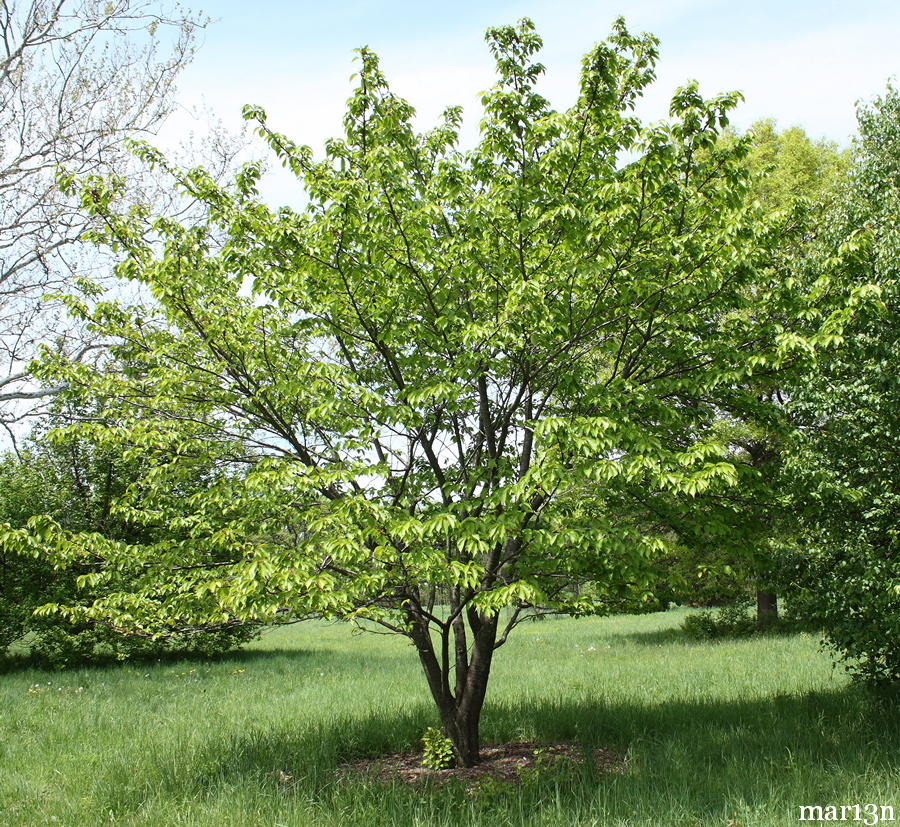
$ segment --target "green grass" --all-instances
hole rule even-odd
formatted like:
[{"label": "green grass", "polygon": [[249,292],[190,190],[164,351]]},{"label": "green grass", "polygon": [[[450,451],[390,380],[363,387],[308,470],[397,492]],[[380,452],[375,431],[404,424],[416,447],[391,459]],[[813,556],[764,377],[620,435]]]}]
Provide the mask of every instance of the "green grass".
[{"label": "green grass", "polygon": [[[0,674],[0,823],[7,825],[321,825],[326,826],[569,825],[796,825],[799,804],[890,804],[900,812],[900,717],[896,708],[851,686],[810,635],[797,635],[718,643],[689,643],[676,629],[683,612],[649,616],[547,621],[522,626],[498,653],[483,722],[483,740],[567,740],[616,749],[628,758],[624,775],[597,775],[587,769],[540,776],[516,787],[488,786],[474,796],[461,786],[425,789],[335,778],[334,767],[345,759],[412,748],[434,719],[413,650],[398,638],[351,634],[349,627],[310,623],[272,631],[240,653],[219,662],[128,665],[63,672],[31,670]],[[278,773],[294,778],[286,786]]]}]

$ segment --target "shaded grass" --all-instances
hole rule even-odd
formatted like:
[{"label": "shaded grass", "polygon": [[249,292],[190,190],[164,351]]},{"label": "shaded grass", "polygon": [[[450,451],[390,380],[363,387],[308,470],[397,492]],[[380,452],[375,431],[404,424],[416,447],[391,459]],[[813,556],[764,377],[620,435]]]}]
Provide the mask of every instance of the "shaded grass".
[{"label": "shaded grass", "polygon": [[683,611],[650,616],[547,621],[524,625],[498,653],[483,725],[484,741],[575,741],[586,747],[611,747],[627,757],[624,775],[598,775],[588,767],[536,776],[519,786],[485,784],[474,795],[460,785],[429,789],[385,786],[367,778],[337,779],[333,769],[344,760],[415,748],[425,728],[436,723],[413,650],[399,639],[352,634],[348,627],[313,623],[275,630],[233,657],[209,663],[183,662],[58,672],[29,669],[0,677],[0,821],[6,824],[265,825],[722,825],[796,825],[799,804],[880,803],[900,807],[900,716],[891,701],[877,702],[835,670],[813,637],[804,634],[712,643],[692,643],[676,630]]}]

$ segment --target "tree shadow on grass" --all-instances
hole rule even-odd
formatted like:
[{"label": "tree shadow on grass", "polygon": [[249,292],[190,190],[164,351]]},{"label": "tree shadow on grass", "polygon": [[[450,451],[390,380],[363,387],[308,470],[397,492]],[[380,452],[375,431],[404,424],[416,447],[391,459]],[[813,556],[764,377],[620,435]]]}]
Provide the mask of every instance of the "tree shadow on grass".
[{"label": "tree shadow on grass", "polygon": [[692,638],[679,627],[661,629],[618,633],[608,635],[620,641],[645,645],[669,645],[674,643],[691,644],[699,642]]},{"label": "tree shadow on grass", "polygon": [[517,705],[492,709],[490,731],[518,726],[520,734],[538,740],[576,738],[586,745],[612,747],[626,755],[626,774],[601,781],[615,787],[615,795],[609,795],[607,815],[627,821],[629,814],[643,811],[647,818],[676,809],[701,823],[724,823],[731,817],[729,805],[758,810],[774,807],[796,819],[798,804],[853,800],[866,791],[858,786],[876,771],[884,778],[900,769],[900,717],[896,706],[882,701],[855,686],[835,690],[748,700],[647,703],[623,702],[587,706],[545,702],[532,711]]},{"label": "tree shadow on grass", "polygon": [[0,675],[28,671],[44,672],[57,675],[83,670],[100,671],[118,667],[133,667],[162,665],[179,666],[203,664],[222,664],[261,663],[275,659],[303,660],[319,653],[316,649],[302,649],[274,646],[270,648],[237,648],[224,652],[209,654],[175,651],[134,656],[124,659],[119,659],[113,655],[95,656],[80,662],[76,661],[64,667],[51,665],[39,651],[33,652],[28,651],[0,654]]},{"label": "tree shadow on grass", "polygon": [[800,634],[811,634],[821,636],[819,632],[797,625],[791,626],[786,624],[769,630],[755,630],[749,633],[722,633],[714,637],[698,637],[687,632],[681,626],[653,630],[625,632],[609,634],[619,640],[637,644],[651,646],[676,644],[691,645],[707,645],[745,640],[753,640],[761,638],[779,638],[790,637]]},{"label": "tree shadow on grass", "polygon": [[900,770],[900,717],[895,703],[883,702],[853,686],[805,694],[732,701],[602,702],[595,704],[542,700],[531,703],[498,702],[485,709],[482,736],[485,744],[527,739],[539,743],[576,742],[587,748],[613,749],[624,758],[624,772],[598,774],[588,767],[564,779],[552,774],[501,790],[494,785],[488,797],[461,786],[413,788],[397,783],[390,788],[390,812],[379,807],[386,788],[370,778],[336,777],[335,770],[343,761],[415,749],[425,728],[434,723],[433,711],[426,704],[401,711],[388,710],[355,717],[316,720],[313,712],[305,728],[288,727],[233,733],[204,746],[190,768],[166,780],[172,796],[187,799],[210,793],[227,796],[229,790],[257,788],[261,799],[279,799],[286,808],[299,798],[340,814],[342,824],[420,823],[425,807],[431,824],[512,824],[536,822],[547,807],[556,807],[571,820],[559,823],[651,823],[662,814],[682,813],[683,823],[724,824],[736,809],[762,813],[760,824],[792,822],[800,804],[865,800],[867,778],[889,778]]}]

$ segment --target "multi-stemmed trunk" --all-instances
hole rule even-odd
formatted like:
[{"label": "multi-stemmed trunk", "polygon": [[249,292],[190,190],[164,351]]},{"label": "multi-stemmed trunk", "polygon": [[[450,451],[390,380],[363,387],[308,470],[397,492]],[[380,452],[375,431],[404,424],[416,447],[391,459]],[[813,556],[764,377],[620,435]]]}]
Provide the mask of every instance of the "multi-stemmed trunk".
[{"label": "multi-stemmed trunk", "polygon": [[[435,647],[426,618],[413,615],[411,636],[418,652],[430,690],[438,709],[444,732],[452,743],[455,761],[459,767],[475,766],[480,760],[479,724],[487,687],[493,653],[497,643],[498,617],[485,615],[470,609],[464,618],[460,612],[442,632]],[[471,649],[467,644],[468,633],[472,636]]]}]

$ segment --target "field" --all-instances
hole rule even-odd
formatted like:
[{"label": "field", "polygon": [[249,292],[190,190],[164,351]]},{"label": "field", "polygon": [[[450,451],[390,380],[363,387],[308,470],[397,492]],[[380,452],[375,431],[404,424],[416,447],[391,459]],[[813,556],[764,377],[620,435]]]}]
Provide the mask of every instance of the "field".
[{"label": "field", "polygon": [[809,634],[719,643],[691,643],[677,630],[682,611],[648,616],[546,621],[522,626],[498,654],[483,723],[484,741],[566,741],[617,750],[625,759],[624,773],[598,774],[589,769],[540,772],[519,785],[486,784],[474,791],[461,784],[424,788],[335,776],[335,766],[351,758],[415,748],[425,728],[435,723],[413,650],[394,637],[353,634],[348,626],[310,623],[274,630],[241,652],[220,661],[125,665],[65,672],[15,671],[0,675],[0,824],[9,825],[311,825],[334,826],[551,825],[731,825],[797,825],[800,804],[892,804],[900,821],[900,713],[851,685]]}]

